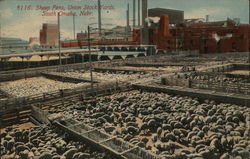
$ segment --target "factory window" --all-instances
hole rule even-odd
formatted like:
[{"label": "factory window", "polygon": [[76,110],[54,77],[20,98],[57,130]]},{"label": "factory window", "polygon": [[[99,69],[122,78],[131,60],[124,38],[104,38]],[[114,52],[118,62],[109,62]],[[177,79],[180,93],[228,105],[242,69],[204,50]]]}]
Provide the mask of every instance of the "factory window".
[{"label": "factory window", "polygon": [[204,45],[207,45],[207,40],[204,40]]},{"label": "factory window", "polygon": [[193,40],[191,40],[190,43],[191,46],[193,46]]},{"label": "factory window", "polygon": [[181,42],[179,40],[178,42],[178,47],[182,46],[181,45]]},{"label": "factory window", "polygon": [[236,51],[237,47],[236,48],[236,43],[234,41],[232,44],[232,51]]},{"label": "factory window", "polygon": [[217,51],[218,53],[221,52],[221,44],[220,40],[217,44]]},{"label": "factory window", "polygon": [[208,53],[208,47],[204,47],[204,53]]}]

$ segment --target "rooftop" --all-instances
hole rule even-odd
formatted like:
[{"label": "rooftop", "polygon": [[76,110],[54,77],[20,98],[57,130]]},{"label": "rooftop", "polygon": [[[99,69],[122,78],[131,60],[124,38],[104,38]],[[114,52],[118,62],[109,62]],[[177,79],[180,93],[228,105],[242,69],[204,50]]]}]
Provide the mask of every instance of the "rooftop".
[{"label": "rooftop", "polygon": [[174,9],[160,8],[151,8],[147,10],[151,11],[156,10],[160,11],[164,11],[177,12],[183,12],[185,11]]}]

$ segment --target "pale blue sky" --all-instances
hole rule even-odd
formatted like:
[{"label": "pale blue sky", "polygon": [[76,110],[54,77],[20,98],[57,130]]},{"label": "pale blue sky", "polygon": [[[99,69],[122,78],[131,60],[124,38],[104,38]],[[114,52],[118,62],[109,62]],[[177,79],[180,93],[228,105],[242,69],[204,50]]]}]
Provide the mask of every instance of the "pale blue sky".
[{"label": "pale blue sky", "polygon": [[[0,19],[1,25],[1,32],[2,36],[16,37],[20,37],[26,40],[30,37],[39,37],[39,31],[41,28],[42,24],[47,22],[52,23],[57,23],[57,17],[55,16],[43,17],[40,10],[35,10],[37,5],[48,6],[58,5],[63,6],[67,12],[68,5],[76,5],[80,6],[91,5],[95,5],[98,0],[0,0],[0,9],[1,15]],[[249,15],[249,7],[248,0],[148,0],[149,8],[159,7],[163,8],[167,8],[183,10],[186,18],[205,18],[205,15],[210,14],[210,20],[214,21],[227,19],[227,17],[232,18],[240,18],[242,23],[248,23]],[[114,10],[108,10],[102,11],[103,19],[103,23],[110,24],[114,26],[119,25],[126,25],[126,11],[127,3],[130,3],[131,12],[132,10],[132,0],[102,0],[102,4],[107,6],[112,5],[114,6]],[[89,16],[76,16],[76,33],[86,29],[87,24],[97,22],[97,15],[96,10],[93,10],[93,15]],[[73,37],[72,24],[72,16],[65,17],[61,17],[61,21],[62,37],[64,39]],[[32,11],[21,11],[17,9],[17,5],[31,5],[33,9]],[[71,10],[79,14],[81,10]],[[130,13],[131,23],[132,25],[132,12]]]}]

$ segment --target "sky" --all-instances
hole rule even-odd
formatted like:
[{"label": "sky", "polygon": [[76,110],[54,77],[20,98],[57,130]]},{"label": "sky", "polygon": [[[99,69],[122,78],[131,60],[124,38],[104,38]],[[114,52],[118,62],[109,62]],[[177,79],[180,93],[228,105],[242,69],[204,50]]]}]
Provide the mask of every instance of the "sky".
[{"label": "sky", "polygon": [[[0,11],[1,37],[18,37],[27,40],[31,37],[39,37],[39,33],[43,23],[57,23],[57,16],[52,15],[58,12],[62,12],[70,16],[60,16],[61,30],[61,36],[62,40],[73,38],[73,20],[71,12],[75,14],[76,33],[86,30],[88,24],[93,24],[90,26],[97,29],[97,9],[93,8],[83,9],[87,6],[95,6],[98,0],[26,0],[0,0]],[[155,7],[183,10],[184,12],[184,16],[186,19],[193,18],[205,18],[206,15],[210,15],[210,21],[216,21],[225,20],[228,18],[240,18],[241,23],[249,23],[249,0],[148,0],[148,8],[157,8]],[[103,27],[113,27],[118,25],[122,26],[126,26],[126,14],[127,4],[130,3],[130,24],[132,24],[132,0],[100,0],[103,6],[102,13],[102,19]],[[45,13],[53,14],[50,16],[45,16]],[[74,8],[70,8],[70,6],[74,6]]]}]

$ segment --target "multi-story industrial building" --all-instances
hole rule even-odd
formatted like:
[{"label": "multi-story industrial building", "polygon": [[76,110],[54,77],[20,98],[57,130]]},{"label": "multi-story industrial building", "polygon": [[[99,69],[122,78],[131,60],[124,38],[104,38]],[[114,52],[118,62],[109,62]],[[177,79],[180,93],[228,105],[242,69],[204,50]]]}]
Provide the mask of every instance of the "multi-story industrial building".
[{"label": "multi-story industrial building", "polygon": [[49,24],[45,23],[44,25],[43,23],[42,29],[40,31],[40,45],[45,46],[58,46],[58,25],[56,24]]},{"label": "multi-story industrial building", "polygon": [[171,9],[159,8],[150,8],[152,9],[148,9],[148,17],[161,17],[163,15],[167,15],[169,18],[169,23],[172,24],[179,24],[184,22],[184,11]]},{"label": "multi-story industrial building", "polygon": [[[210,22],[186,23],[178,24],[174,26],[169,25],[169,17],[164,15],[160,17],[159,25],[151,25],[154,27],[150,27],[148,32],[149,36],[149,44],[153,45],[157,45],[158,49],[174,51],[172,50],[197,50],[201,53],[214,53],[237,52],[249,52],[249,25],[245,24],[239,24],[232,20],[228,18],[226,21]],[[133,29],[133,41],[136,43],[140,43],[140,35],[141,33],[139,29]]]},{"label": "multi-story industrial building", "polygon": [[[127,36],[126,27],[121,26],[117,26],[111,29],[102,29],[102,33],[101,37],[98,31],[92,31],[90,37],[91,35],[91,45],[119,45],[126,44],[124,45],[131,44],[132,44],[132,33],[130,33]],[[87,46],[88,44],[88,37],[87,32],[79,32],[81,33],[77,33],[77,39],[75,40],[62,41],[62,47],[68,48],[69,47],[76,47]]]}]

